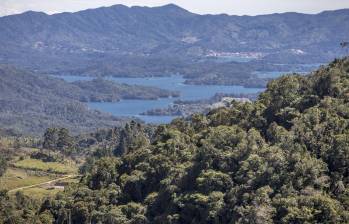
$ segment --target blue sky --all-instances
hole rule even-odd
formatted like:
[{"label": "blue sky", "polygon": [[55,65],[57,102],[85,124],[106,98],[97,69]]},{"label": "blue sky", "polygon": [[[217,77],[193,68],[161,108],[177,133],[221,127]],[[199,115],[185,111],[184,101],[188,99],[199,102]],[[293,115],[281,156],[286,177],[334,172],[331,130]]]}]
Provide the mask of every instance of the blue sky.
[{"label": "blue sky", "polygon": [[193,12],[203,14],[213,14],[224,13],[236,15],[253,15],[287,12],[291,11],[295,12],[312,13],[317,13],[326,10],[331,10],[343,8],[349,8],[349,0],[173,0],[169,1],[165,0],[0,0],[0,16],[24,12],[29,10],[38,11],[42,11],[50,14],[67,11],[72,12],[90,8],[94,8],[104,6],[109,6],[115,4],[124,4],[130,6],[136,5],[143,6],[158,6],[171,3],[176,4]]}]

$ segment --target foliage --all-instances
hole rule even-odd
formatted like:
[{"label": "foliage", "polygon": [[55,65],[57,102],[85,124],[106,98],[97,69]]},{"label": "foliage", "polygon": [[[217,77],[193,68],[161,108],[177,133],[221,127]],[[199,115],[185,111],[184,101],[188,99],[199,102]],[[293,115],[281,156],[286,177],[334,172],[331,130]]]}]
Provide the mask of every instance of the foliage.
[{"label": "foliage", "polygon": [[6,172],[7,166],[7,161],[4,159],[6,158],[0,157],[0,177]]},{"label": "foliage", "polygon": [[[110,146],[115,146],[114,153],[95,153],[96,157],[87,160],[81,182],[68,188],[53,199],[46,199],[37,213],[39,218],[46,218],[57,223],[165,223],[173,224],[192,223],[349,223],[349,159],[348,155],[349,141],[349,58],[338,60],[306,77],[288,75],[272,82],[255,103],[233,103],[231,107],[213,110],[205,116],[196,115],[190,120],[176,119],[171,124],[158,126],[156,131],[152,135],[148,135],[144,127],[133,122],[114,135],[100,135],[102,141],[108,142]],[[10,211],[17,210],[9,205]]]},{"label": "foliage", "polygon": [[11,190],[17,188],[33,185],[49,181],[58,177],[56,175],[44,173],[42,175],[40,172],[32,171],[14,168],[9,168],[5,174],[0,178],[1,186],[0,185],[0,190]]},{"label": "foliage", "polygon": [[[9,135],[18,133],[30,136],[37,136],[42,134],[47,127],[58,126],[66,127],[75,133],[90,131],[103,127],[107,128],[126,123],[110,115],[88,109],[86,102],[105,101],[111,101],[110,96],[116,94],[119,98],[118,93],[110,93],[110,89],[104,91],[103,94],[99,94],[97,90],[89,88],[89,86],[80,87],[75,84],[66,82],[62,80],[47,76],[43,74],[38,75],[25,70],[21,70],[9,65],[0,64],[0,124],[4,130],[0,132],[7,132]],[[154,98],[172,95],[163,90],[151,91],[150,88],[135,86],[121,86],[125,95],[129,94],[132,99],[132,93],[136,91],[142,96],[148,94]],[[118,89],[119,85],[112,82],[108,82],[108,86]],[[103,83],[98,87],[103,89]]]},{"label": "foliage", "polygon": [[25,159],[14,163],[14,166],[19,168],[32,170],[45,171],[49,171],[53,173],[57,173],[62,174],[72,173],[76,172],[76,168],[71,160],[69,165],[68,161],[64,161],[64,163],[52,162],[44,162],[40,160],[32,159]]},{"label": "foliage", "polygon": [[75,149],[73,137],[69,135],[69,130],[65,128],[48,128],[44,134],[43,148],[48,149],[54,150],[58,150],[63,153],[67,155],[69,155],[73,153]]},{"label": "foliage", "polygon": [[13,153],[8,150],[6,150],[3,148],[2,147],[2,141],[0,141],[0,177],[4,175],[8,167],[8,162],[11,158]]}]

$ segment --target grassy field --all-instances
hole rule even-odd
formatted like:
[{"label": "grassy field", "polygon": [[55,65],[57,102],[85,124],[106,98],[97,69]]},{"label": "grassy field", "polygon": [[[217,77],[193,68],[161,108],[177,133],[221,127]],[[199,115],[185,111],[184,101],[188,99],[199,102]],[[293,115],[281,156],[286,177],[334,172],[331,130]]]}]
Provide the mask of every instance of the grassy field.
[{"label": "grassy field", "polygon": [[[42,185],[42,186],[33,187],[31,188],[19,190],[29,197],[36,199],[41,200],[48,197],[53,197],[59,192],[63,191],[65,189],[60,188],[57,188],[53,186]],[[79,182],[79,178],[77,177],[73,177],[71,178],[62,180],[57,182],[57,183],[66,185]],[[15,191],[10,193],[13,195],[17,192]]]},{"label": "grassy field", "polygon": [[44,162],[40,160],[32,159],[25,159],[15,162],[13,165],[17,168],[33,170],[44,171],[52,173],[65,174],[70,174],[77,173],[78,170],[75,164],[66,162],[67,163],[49,162]]},{"label": "grassy field", "polygon": [[54,196],[59,192],[64,190],[64,187],[70,183],[76,183],[80,180],[76,175],[78,172],[78,164],[72,160],[67,158],[62,162],[46,162],[36,159],[31,159],[30,156],[33,152],[36,152],[40,149],[30,148],[21,148],[12,155],[12,159],[9,163],[9,167],[4,175],[0,179],[0,190],[7,190],[12,197],[19,191],[32,198],[39,199]]},{"label": "grassy field", "polygon": [[50,174],[46,175],[40,176],[33,174],[31,174],[26,171],[22,169],[21,169],[12,168],[8,169],[4,176],[0,178],[0,190],[11,190],[16,188],[28,186],[37,184],[49,181],[54,179],[57,178],[57,175]]},{"label": "grassy field", "polygon": [[58,192],[63,191],[59,189],[47,189],[39,187],[34,187],[29,189],[21,190],[24,194],[32,198],[39,199],[39,200],[44,198],[51,197],[55,196]]},{"label": "grassy field", "polygon": [[[59,178],[63,176],[61,175],[46,173],[46,175],[35,175],[35,172],[17,168],[11,168],[7,170],[4,176],[0,178],[0,190],[11,190],[23,187],[44,183],[53,180],[54,180]],[[36,186],[31,188],[19,190],[26,195],[32,198],[40,200],[47,197],[51,197],[55,196],[59,192],[64,190],[62,189],[57,189],[57,188],[45,185],[40,186]],[[59,181],[60,184],[65,183],[63,184],[78,183],[80,178],[77,177],[75,178],[71,178]],[[9,195],[15,195],[16,191],[12,191]]]}]

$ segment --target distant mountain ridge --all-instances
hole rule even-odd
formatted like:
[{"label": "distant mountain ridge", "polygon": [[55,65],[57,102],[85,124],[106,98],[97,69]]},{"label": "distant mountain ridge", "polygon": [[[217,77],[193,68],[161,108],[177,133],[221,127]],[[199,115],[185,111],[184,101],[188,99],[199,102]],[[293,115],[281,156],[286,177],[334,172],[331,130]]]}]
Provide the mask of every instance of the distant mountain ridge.
[{"label": "distant mountain ridge", "polygon": [[27,12],[22,14],[0,17],[0,63],[11,63],[36,69],[54,67],[58,70],[78,66],[84,66],[90,61],[98,60],[126,55],[137,57],[150,57],[154,56],[187,58],[204,57],[211,52],[259,52],[267,59],[275,59],[281,56],[290,57],[294,54],[298,57],[307,57],[311,61],[328,61],[342,52],[338,43],[349,38],[349,9],[327,11],[314,15],[295,13],[289,13],[253,16],[203,15],[194,14],[175,5],[171,4],[160,7],[128,7],[121,5],[86,10],[74,13],[64,13],[49,15],[39,12]]}]

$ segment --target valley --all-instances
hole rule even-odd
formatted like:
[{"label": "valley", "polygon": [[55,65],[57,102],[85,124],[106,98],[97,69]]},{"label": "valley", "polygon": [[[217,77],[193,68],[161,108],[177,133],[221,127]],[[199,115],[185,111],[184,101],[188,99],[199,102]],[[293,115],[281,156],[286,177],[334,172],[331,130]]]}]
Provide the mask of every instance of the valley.
[{"label": "valley", "polygon": [[[217,94],[250,95],[256,95],[264,90],[263,82],[282,75],[283,71],[270,72],[266,71],[252,72],[256,77],[260,77],[264,81],[256,86],[251,83],[259,81],[255,78],[245,87],[220,80],[210,75],[209,79],[199,83],[192,83],[194,79],[189,79],[181,75],[142,77],[84,76],[62,75],[52,75],[48,76],[23,70],[7,65],[0,65],[0,71],[2,75],[0,78],[2,87],[0,91],[1,95],[0,124],[5,124],[7,129],[19,134],[26,133],[41,135],[46,127],[59,126],[67,127],[75,133],[82,133],[98,127],[103,128],[124,124],[127,120],[134,119],[155,124],[168,123],[173,119],[179,116],[187,116],[195,112],[205,112],[210,106],[209,104],[179,105],[174,102],[181,101],[193,101],[208,100]],[[298,67],[304,73],[318,64],[310,64]],[[182,108],[182,112],[174,112],[173,107]],[[166,107],[170,110],[165,113]],[[207,77],[199,77],[203,80]],[[215,85],[222,82],[225,84]],[[211,79],[216,81],[211,83]]]},{"label": "valley", "polygon": [[[160,115],[156,116],[142,115],[146,111],[157,108],[163,108],[173,104],[176,101],[182,100],[185,101],[191,100],[192,101],[209,99],[218,93],[227,94],[245,94],[258,93],[264,90],[261,88],[246,88],[241,86],[217,85],[195,85],[185,84],[185,80],[182,76],[178,76],[161,77],[127,78],[107,77],[104,79],[130,85],[141,85],[154,88],[162,88],[170,91],[179,93],[179,97],[166,98],[151,100],[136,100],[132,99],[128,100],[122,100],[119,102],[94,102],[88,103],[89,107],[91,108],[110,113],[117,117],[133,117],[144,121],[147,123],[156,123],[154,124],[168,123],[177,116],[164,116]],[[79,80],[80,79],[86,79],[86,77],[76,76],[59,76],[67,81]]]},{"label": "valley", "polygon": [[[349,224],[349,8],[321,11],[317,11],[326,0],[303,5],[296,1],[291,2],[307,10],[285,12],[275,8],[275,13],[255,16],[253,12],[269,1],[250,0],[256,4],[249,6],[250,15],[205,14],[194,13],[174,4],[153,7],[116,5],[107,6],[99,1],[64,1],[17,0],[4,0],[0,5],[0,14],[21,7],[39,9],[0,17],[0,224],[233,224],[311,224]],[[72,10],[85,4],[98,7],[79,11]],[[193,3],[198,8],[207,7],[207,0]],[[239,1],[233,1],[236,9],[247,7]],[[223,1],[215,2],[221,8]],[[290,0],[284,0],[278,8]]]},{"label": "valley", "polygon": [[[332,62],[307,75],[292,74],[273,79],[254,101],[246,100],[233,100],[227,95],[217,95],[211,100],[220,99],[221,103],[204,114],[199,113],[185,118],[176,118],[168,124],[154,125],[131,121],[122,126],[97,130],[79,135],[72,135],[67,128],[48,128],[42,137],[35,138],[23,136],[12,137],[0,136],[0,220],[16,223],[31,222],[52,223],[56,222],[81,224],[88,220],[94,223],[166,223],[174,221],[178,223],[228,223],[242,220],[251,223],[262,220],[266,223],[344,223],[349,222],[347,197],[348,187],[348,178],[349,76],[349,57]],[[298,207],[309,211],[306,218]],[[254,97],[252,93],[237,98]],[[262,208],[267,208],[263,214],[258,212]],[[189,104],[193,102],[183,101],[176,103]],[[209,215],[211,211],[219,215]]]},{"label": "valley", "polygon": [[[247,98],[252,98],[250,96],[255,99],[258,94],[264,90],[264,88],[248,87],[233,85],[216,85],[212,83],[207,84],[199,83],[190,84],[192,81],[185,78],[186,76],[176,75],[171,76],[149,77],[122,77],[104,76],[103,79],[129,85],[141,85],[153,88],[159,88],[178,93],[178,95],[174,97],[151,100],[133,99],[125,99],[118,102],[92,102],[88,103],[89,107],[98,110],[112,114],[117,117],[132,117],[143,121],[147,123],[159,124],[168,123],[176,117],[188,116],[194,113],[203,113],[208,111],[214,103],[218,103],[219,99],[213,100],[211,98],[218,94],[234,95],[237,98]],[[291,74],[294,72],[286,72],[278,71],[274,72],[266,71],[261,71],[257,72],[252,72],[259,78],[269,80],[274,79],[286,74]],[[60,76],[54,76],[70,82],[93,80],[94,76],[85,76],[64,75]],[[320,64],[303,64],[301,65],[293,65],[294,67],[298,66],[297,73],[307,74],[311,69],[320,67]],[[181,101],[193,101],[190,103],[177,103]]]},{"label": "valley", "polygon": [[136,85],[120,84],[100,79],[96,79],[81,81],[70,83],[63,80],[48,76],[38,74],[16,68],[12,66],[4,65],[0,65],[0,125],[5,126],[5,128],[19,134],[42,135],[46,128],[53,126],[62,126],[67,127],[75,133],[80,133],[93,130],[99,127],[111,127],[120,125],[125,123],[130,118],[119,118],[103,112],[92,110],[87,107],[87,103],[104,102],[117,102],[123,100],[135,99],[147,101],[155,101],[159,99],[168,99],[179,96],[177,91],[166,90],[155,87],[151,87]]}]

